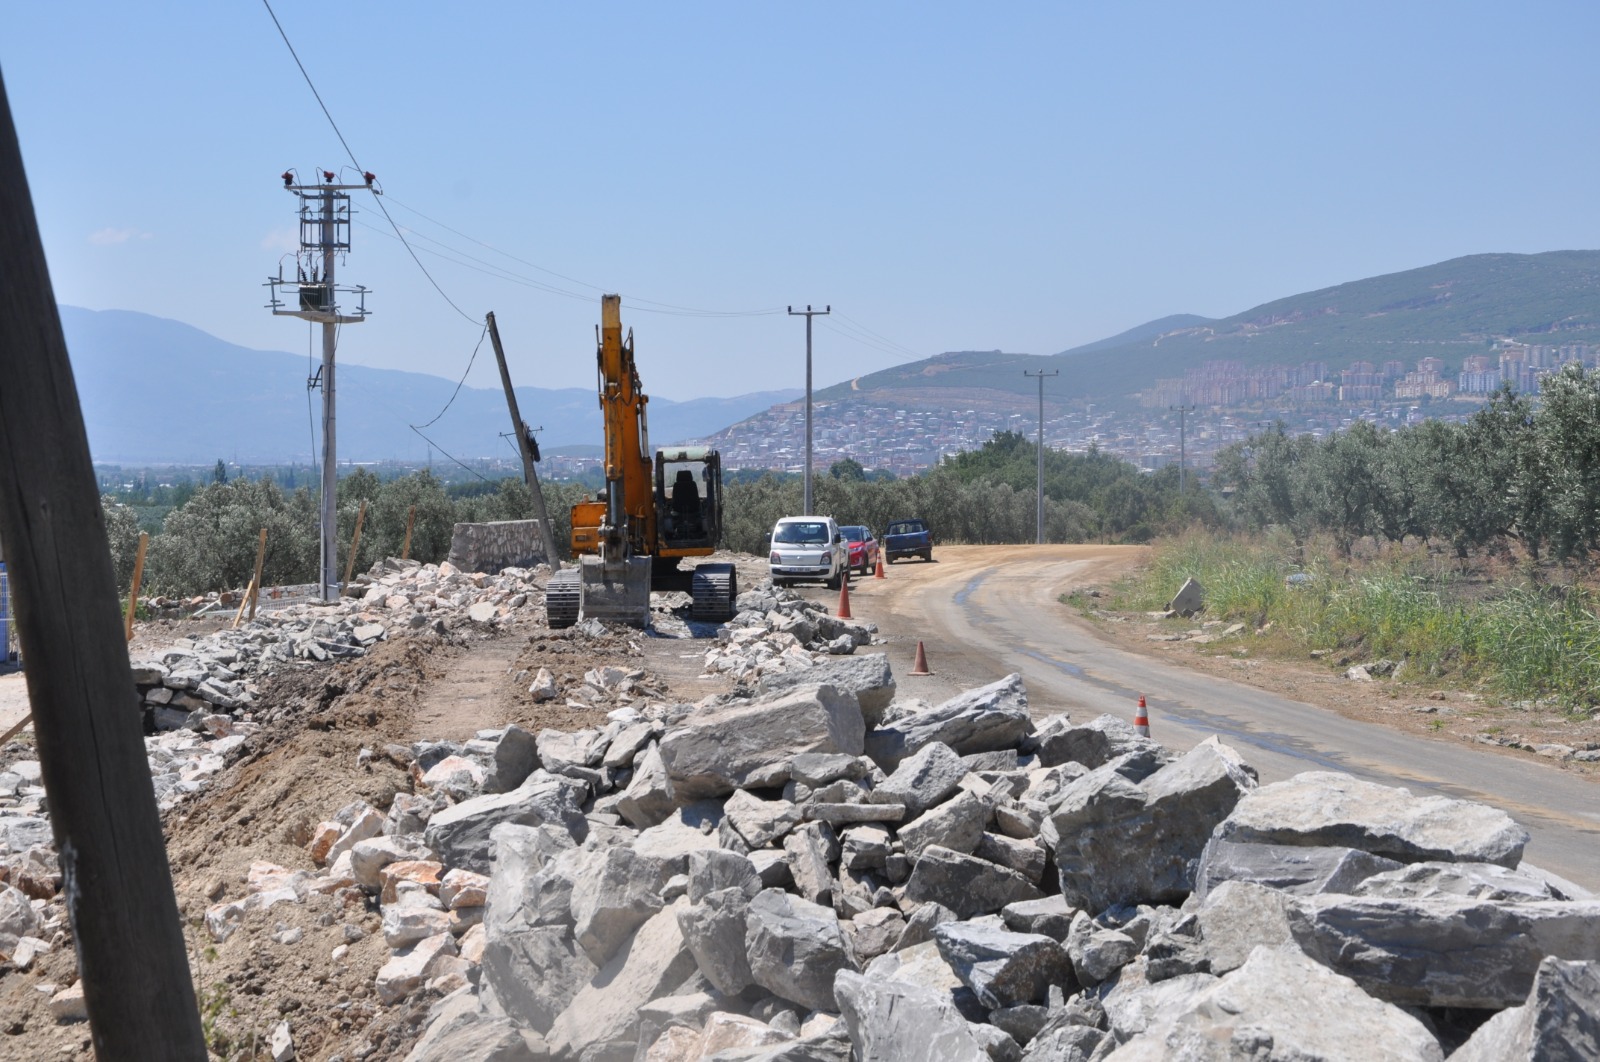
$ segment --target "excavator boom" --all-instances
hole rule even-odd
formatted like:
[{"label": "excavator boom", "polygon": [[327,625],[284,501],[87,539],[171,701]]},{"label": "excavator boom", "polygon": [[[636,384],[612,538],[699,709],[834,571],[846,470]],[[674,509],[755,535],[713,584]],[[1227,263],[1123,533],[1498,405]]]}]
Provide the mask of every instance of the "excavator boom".
[{"label": "excavator boom", "polygon": [[680,559],[711,554],[721,533],[721,460],[713,449],[679,447],[653,455],[648,441],[647,402],[634,359],[633,334],[623,335],[619,295],[603,295],[596,364],[604,432],[604,490],[593,500],[573,506],[571,544],[579,567],[556,574],[547,586],[546,611],[552,627],[570,626],[581,617],[648,626],[651,589],[690,592],[692,618],[719,621],[731,617],[738,588],[732,564],[703,564],[689,571],[678,568]]}]

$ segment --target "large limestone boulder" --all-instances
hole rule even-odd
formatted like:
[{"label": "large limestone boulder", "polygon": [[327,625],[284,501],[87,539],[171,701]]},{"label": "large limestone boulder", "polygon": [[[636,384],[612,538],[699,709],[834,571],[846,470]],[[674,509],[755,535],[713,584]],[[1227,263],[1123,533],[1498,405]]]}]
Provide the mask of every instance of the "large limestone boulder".
[{"label": "large limestone boulder", "polygon": [[995,913],[1008,905],[1022,901],[1040,899],[1045,895],[1018,872],[935,844],[922,852],[905,887],[906,899],[916,903],[937,903],[954,912],[959,919]]},{"label": "large limestone boulder", "polygon": [[1519,902],[1567,899],[1544,876],[1511,869],[1493,863],[1453,863],[1429,861],[1400,867],[1368,877],[1351,889],[1336,890],[1370,897],[1414,899],[1454,897],[1507,902]]},{"label": "large limestone boulder", "polygon": [[549,824],[563,828],[579,841],[587,833],[587,823],[579,808],[584,791],[582,786],[572,780],[536,771],[515,789],[507,793],[485,795],[466,800],[437,812],[430,818],[425,834],[426,843],[446,865],[479,873],[489,873],[489,837],[494,827],[505,823],[530,826]]},{"label": "large limestone boulder", "polygon": [[872,790],[869,799],[876,803],[904,805],[907,819],[912,819],[943,802],[956,793],[969,770],[968,766],[956,752],[941,742],[933,742],[902,760],[891,775]]},{"label": "large limestone boulder", "polygon": [[1255,776],[1234,751],[1212,737],[1140,782],[1133,783],[1116,771],[1116,760],[1069,784],[1051,818],[1047,837],[1053,839],[1062,892],[1069,903],[1095,912],[1120,903],[1169,903],[1183,900],[1194,888],[1196,864],[1214,828],[1230,815],[1242,796],[1255,788]]},{"label": "large limestone boulder", "polygon": [[676,805],[674,790],[657,745],[653,744],[635,762],[634,773],[616,805],[617,813],[630,825],[642,830],[663,822],[671,815]]},{"label": "large limestone boulder", "polygon": [[545,1039],[556,1056],[577,1056],[594,1045],[629,1044],[637,1040],[640,1009],[648,1002],[679,986],[695,969],[694,960],[686,946],[678,924],[676,906],[662,909],[640,927],[625,946],[585,984],[554,1022]]},{"label": "large limestone boulder", "polygon": [[604,965],[636,929],[664,906],[660,893],[663,882],[661,862],[638,854],[632,847],[618,846],[606,850],[591,871],[574,881],[570,902],[576,940],[596,967]]},{"label": "large limestone boulder", "polygon": [[1470,1039],[1450,1056],[1452,1062],[1580,1062],[1600,1058],[1600,964],[1547,958],[1539,965],[1527,1003],[1502,1011],[1477,1029]]},{"label": "large limestone boulder", "polygon": [[1261,787],[1244,798],[1217,830],[1217,836],[1224,841],[1272,844],[1351,847],[1406,863],[1426,861],[1484,862],[1516,867],[1529,834],[1502,811],[1480,804],[1437,796],[1416,797],[1405,789],[1366,782],[1338,772],[1306,772],[1284,781]]},{"label": "large limestone boulder", "polygon": [[962,981],[986,1007],[993,1009],[1047,1001],[1051,985],[1070,988],[1074,985],[1073,968],[1066,951],[1058,942],[1046,936],[1011,932],[999,926],[977,922],[947,922],[934,928],[933,937],[941,956]]},{"label": "large limestone boulder", "polygon": [[896,686],[887,655],[882,653],[830,657],[811,667],[769,674],[761,679],[759,689],[764,694],[775,694],[802,686],[827,685],[855,695],[867,728],[877,726],[896,693]]},{"label": "large limestone boulder", "polygon": [[1376,1062],[1442,1062],[1444,1055],[1437,1041],[1419,1021],[1397,1007],[1370,997],[1356,985],[1291,949],[1258,948],[1241,968],[1196,994],[1106,1056],[1109,1062],[1155,1062],[1175,1058],[1210,1060],[1252,1059],[1264,1062],[1297,1062],[1308,1059],[1361,1059]]},{"label": "large limestone boulder", "polygon": [[1500,903],[1447,897],[1410,900],[1357,898],[1325,895],[1292,899],[1285,914],[1294,940],[1308,955],[1353,980],[1376,997],[1404,1005],[1502,1008],[1519,1004],[1527,998],[1540,963],[1548,956],[1569,960],[1600,961],[1600,901]]},{"label": "large limestone boulder", "polygon": [[924,1062],[990,1062],[966,1021],[947,996],[925,987],[891,979],[878,979],[843,970],[835,983],[836,1004],[847,1027],[859,1062],[903,1062],[912,1058]]},{"label": "large limestone boulder", "polygon": [[752,984],[753,976],[746,944],[747,921],[746,916],[751,898],[743,888],[730,887],[710,891],[691,904],[677,909],[680,929],[701,973],[712,986],[725,995],[736,995]]},{"label": "large limestone boulder", "polygon": [[1173,754],[1147,737],[1140,735],[1129,721],[1110,715],[1103,715],[1085,724],[1072,724],[1065,714],[1048,719],[1029,740],[1027,747],[1036,754],[1040,765],[1045,767],[1075,763],[1092,770],[1129,753],[1151,749],[1163,764],[1172,759]]},{"label": "large limestone boulder", "polygon": [[[566,895],[544,907],[543,902],[550,894],[543,876],[561,857],[588,855],[564,831],[547,826],[533,827],[502,825],[493,832],[494,864],[490,877],[483,922],[485,937],[481,976],[505,1012],[522,1027],[544,1033],[597,969],[577,945],[567,920]],[[558,913],[555,925],[546,920]]]},{"label": "large limestone boulder", "polygon": [[462,989],[440,1001],[430,1013],[428,1025],[406,1058],[406,1062],[459,1062],[465,1058],[485,1062],[534,1062],[539,1056],[512,1021],[503,1017],[491,1017],[482,1010],[478,996],[469,989]]},{"label": "large limestone boulder", "polygon": [[964,692],[933,708],[910,713],[872,731],[867,738],[866,753],[886,771],[894,771],[903,759],[933,742],[942,742],[961,755],[1014,747],[1034,729],[1020,675],[1014,673],[997,682]]},{"label": "large limestone boulder", "polygon": [[842,753],[852,756],[862,753],[864,726],[860,708],[852,695],[829,686],[807,686],[767,701],[719,707],[691,715],[682,725],[668,730],[660,744],[661,757],[677,800],[683,802],[726,795],[744,786],[780,784],[788,779],[788,761],[795,755],[812,752]]},{"label": "large limestone boulder", "polygon": [[751,900],[745,914],[747,928],[746,942],[752,981],[776,995],[809,1009],[834,1010],[833,984],[837,973],[855,968],[835,910],[797,897],[778,889],[766,889]]},{"label": "large limestone boulder", "polygon": [[1352,893],[1366,878],[1402,867],[1401,863],[1354,848],[1232,842],[1213,837],[1206,845],[1197,868],[1194,896],[1203,902],[1211,890],[1228,881],[1245,881],[1300,895],[1308,895],[1325,892]]}]

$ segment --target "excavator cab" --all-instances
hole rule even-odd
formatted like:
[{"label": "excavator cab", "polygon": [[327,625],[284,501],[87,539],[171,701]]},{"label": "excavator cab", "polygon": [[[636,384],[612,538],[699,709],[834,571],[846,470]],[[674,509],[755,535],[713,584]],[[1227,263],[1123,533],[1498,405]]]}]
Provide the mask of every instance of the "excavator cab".
[{"label": "excavator cab", "polygon": [[655,464],[655,492],[658,517],[659,556],[704,556],[714,550],[721,534],[720,521],[722,509],[720,454],[705,447],[683,447],[657,452]]}]

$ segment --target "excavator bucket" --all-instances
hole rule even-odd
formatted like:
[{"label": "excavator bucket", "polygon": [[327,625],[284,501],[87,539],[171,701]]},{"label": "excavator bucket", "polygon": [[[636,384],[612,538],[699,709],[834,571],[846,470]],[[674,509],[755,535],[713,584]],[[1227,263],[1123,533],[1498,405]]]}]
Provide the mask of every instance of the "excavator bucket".
[{"label": "excavator bucket", "polygon": [[606,622],[621,622],[643,630],[649,623],[652,563],[649,557],[632,557],[608,564],[598,557],[584,556],[581,560],[581,614],[584,619],[594,618]]}]

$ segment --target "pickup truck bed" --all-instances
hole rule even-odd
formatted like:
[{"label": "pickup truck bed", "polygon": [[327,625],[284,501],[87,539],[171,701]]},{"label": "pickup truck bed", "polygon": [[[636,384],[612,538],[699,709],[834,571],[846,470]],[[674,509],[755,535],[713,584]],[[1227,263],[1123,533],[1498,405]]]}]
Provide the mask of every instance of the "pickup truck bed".
[{"label": "pickup truck bed", "polygon": [[897,559],[916,556],[926,561],[932,561],[932,535],[926,524],[921,519],[895,521],[889,524],[881,543],[885,563],[891,563]]}]

